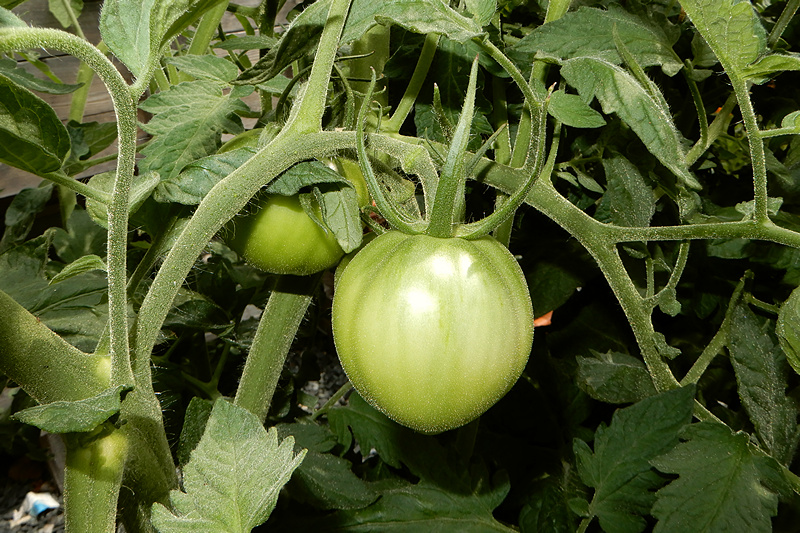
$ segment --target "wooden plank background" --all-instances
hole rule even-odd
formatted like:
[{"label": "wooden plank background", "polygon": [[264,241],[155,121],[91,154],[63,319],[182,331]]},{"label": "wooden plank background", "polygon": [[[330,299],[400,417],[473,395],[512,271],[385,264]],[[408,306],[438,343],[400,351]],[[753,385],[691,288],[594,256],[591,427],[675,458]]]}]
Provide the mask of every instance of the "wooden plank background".
[{"label": "wooden plank background", "polygon": [[[113,106],[102,82],[95,75],[86,105],[83,122],[114,122]],[[0,163],[0,198],[14,195],[22,189],[28,187],[36,187],[42,181],[39,177]],[[48,8],[48,0],[29,0],[13,10],[20,18],[33,25],[43,27],[62,28]],[[41,58],[63,82],[74,83],[79,61],[73,57],[49,51],[39,50]],[[100,41],[98,25],[100,9],[102,4],[102,0],[84,0],[84,8],[79,19],[83,31],[89,41],[96,44]],[[37,94],[50,103],[60,118],[66,122],[69,112],[71,95],[51,95],[39,93]],[[221,24],[226,31],[238,32],[242,29],[237,19],[230,13],[226,13]],[[83,178],[115,168],[116,163],[112,161],[92,168],[77,177]],[[245,6],[258,6],[261,0],[236,0],[237,4]],[[290,0],[284,8],[278,20],[286,20],[281,17],[299,2]],[[40,72],[27,62],[21,61],[19,66],[41,76]],[[258,98],[255,93],[247,102],[253,109],[258,107]],[[106,151],[112,153],[117,148],[111,147]],[[255,57],[258,51],[253,51]],[[145,134],[141,132],[143,139]]]}]

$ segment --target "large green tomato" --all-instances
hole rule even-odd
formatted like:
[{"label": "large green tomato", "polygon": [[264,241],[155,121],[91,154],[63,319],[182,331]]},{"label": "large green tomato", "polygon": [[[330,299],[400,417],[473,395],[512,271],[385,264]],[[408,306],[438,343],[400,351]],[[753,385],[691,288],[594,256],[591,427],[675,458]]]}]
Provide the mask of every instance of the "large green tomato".
[{"label": "large green tomato", "polygon": [[332,232],[324,229],[314,222],[304,211],[297,196],[267,195],[257,201],[252,214],[235,217],[227,229],[226,243],[252,265],[265,271],[277,274],[309,275],[335,265],[344,253]]},{"label": "large green tomato", "polygon": [[526,365],[533,338],[533,311],[528,289],[522,271],[514,258],[500,243],[489,237],[469,241],[457,238],[444,239],[391,231],[373,240],[347,264],[336,285],[332,314],[334,340],[341,363],[351,382],[364,399],[396,421],[423,433],[436,433],[458,427],[476,418],[500,399],[514,384]]}]

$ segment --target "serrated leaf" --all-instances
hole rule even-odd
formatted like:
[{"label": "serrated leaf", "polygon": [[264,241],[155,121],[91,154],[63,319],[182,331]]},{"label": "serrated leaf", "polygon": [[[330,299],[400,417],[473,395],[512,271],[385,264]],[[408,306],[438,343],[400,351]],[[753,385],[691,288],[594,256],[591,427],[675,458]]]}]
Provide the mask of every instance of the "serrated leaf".
[{"label": "serrated leaf", "polygon": [[771,517],[777,513],[778,497],[761,483],[775,474],[769,471],[777,467],[771,459],[754,455],[749,448],[749,437],[745,432],[733,433],[727,426],[713,422],[702,422],[687,426],[680,436],[683,442],[666,454],[652,460],[652,464],[662,472],[679,475],[679,478],[657,492],[657,500],[650,513],[659,520],[654,530],[655,533],[689,533],[745,530],[749,533],[768,533],[772,531]]},{"label": "serrated leaf", "polygon": [[156,201],[166,203],[172,202],[187,205],[198,205],[214,185],[247,161],[257,152],[253,149],[245,147],[217,154],[196,160],[185,167],[181,173],[169,179],[163,180],[154,188],[153,197]]},{"label": "serrated leaf", "polygon": [[635,166],[626,158],[620,155],[616,155],[611,158],[603,159],[603,167],[606,175],[607,189],[602,202],[607,205],[610,221],[616,225],[632,227],[648,227],[656,208],[656,201],[653,190],[645,181]]},{"label": "serrated leaf", "polygon": [[77,20],[83,10],[84,0],[48,0],[48,7],[50,12],[65,30],[73,25],[72,18],[69,13],[65,1],[69,1],[69,7]]},{"label": "serrated leaf", "polygon": [[360,509],[375,501],[379,495],[362,480],[353,473],[351,462],[328,453],[336,444],[336,439],[327,427],[306,423],[276,425],[281,439],[291,435],[295,440],[295,450],[305,448],[307,452],[303,462],[296,471],[289,486],[295,498],[309,503],[321,509]]},{"label": "serrated leaf", "polygon": [[600,426],[595,435],[593,452],[579,439],[575,439],[575,452],[578,459],[577,466],[581,479],[589,486],[596,489],[588,508],[592,516],[598,516],[602,529],[608,533],[643,531],[646,525],[645,519],[655,498],[652,491],[663,483],[663,479],[651,468],[650,461],[673,447],[678,441],[678,431],[691,421],[694,395],[694,387],[683,387],[647,398],[629,407],[615,411],[609,427]]},{"label": "serrated leaf", "polygon": [[181,71],[195,78],[223,82],[229,82],[235,79],[239,73],[238,67],[230,61],[224,58],[211,55],[201,55],[189,54],[191,55],[176,56],[169,59],[168,63],[175,65]]},{"label": "serrated leaf", "polygon": [[73,92],[82,86],[81,84],[76,84],[58,83],[49,79],[42,79],[21,68],[17,68],[17,62],[12,59],[6,58],[0,59],[0,74],[10,79],[19,85],[29,90],[59,95]]},{"label": "serrated leaf", "polygon": [[742,74],[745,67],[757,60],[766,50],[766,33],[758,18],[750,0],[681,0],[681,6],[699,32],[718,58],[726,71],[732,74]]},{"label": "serrated leaf", "polygon": [[59,401],[22,410],[14,414],[13,418],[51,433],[89,432],[120,411],[121,403],[125,396],[134,387],[121,385],[106,390],[96,396],[84,400],[74,401]]},{"label": "serrated leaf", "polygon": [[141,151],[146,157],[140,164],[140,170],[144,172],[154,171],[159,173],[163,179],[168,179],[178,174],[188,163],[214,153],[221,143],[221,133],[226,132],[236,134],[243,132],[241,120],[235,113],[247,113],[250,109],[239,99],[223,93],[224,84],[205,80],[199,80],[172,86],[169,90],[153,95],[141,104],[140,108],[156,115],[142,128],[153,136],[153,140]]},{"label": "serrated leaf", "polygon": [[787,378],[787,370],[786,359],[780,347],[760,324],[755,314],[745,304],[738,304],[732,312],[729,336],[730,359],[736,374],[739,396],[753,423],[762,446],[775,459],[785,464],[791,461],[798,443],[797,409],[795,403],[786,396]]},{"label": "serrated leaf", "polygon": [[[159,176],[155,173],[147,173],[135,177],[131,186],[129,194],[129,213],[135,213],[150,195],[159,182]],[[104,228],[108,228],[108,204],[91,199],[86,199],[86,209],[93,221]],[[106,192],[110,197],[113,190],[115,179],[115,172],[107,172],[93,176],[89,181],[89,185],[96,189]]]},{"label": "serrated leaf", "polygon": [[680,136],[667,109],[663,109],[659,99],[655,99],[635,78],[623,69],[603,60],[591,58],[579,58],[565,61],[560,74],[576,89],[587,104],[596,96],[606,114],[616,113],[637,135],[652,154],[688,187],[699,189],[700,185],[689,170],[685,160],[685,153]]},{"label": "serrated leaf", "polygon": [[548,107],[548,113],[565,125],[580,128],[596,128],[601,127],[607,123],[602,115],[593,109],[582,100],[579,96],[566,93],[562,90],[553,92],[550,98],[550,103]]},{"label": "serrated leaf", "polygon": [[659,65],[666,74],[672,76],[683,68],[683,62],[672,49],[680,35],[680,30],[654,11],[648,15],[632,13],[613,3],[608,10],[585,7],[567,13],[559,19],[540,26],[508,49],[510,56],[529,62],[538,53],[565,59],[584,57],[593,57],[617,64],[622,62],[614,44],[613,33],[615,25],[622,41],[643,67]]},{"label": "serrated leaf", "polygon": [[796,373],[800,374],[800,287],[794,289],[788,299],[781,305],[778,317],[776,332],[782,349],[788,361]]},{"label": "serrated leaf", "polygon": [[577,357],[578,366],[577,377],[579,386],[593,398],[610,403],[626,403],[635,402],[656,394],[656,390],[645,366],[642,361],[626,354],[615,352],[608,352],[603,354],[595,353],[595,358],[583,357]]},{"label": "serrated leaf", "polygon": [[0,75],[0,161],[7,164],[37,175],[41,175],[59,170],[70,148],[69,135],[52,107],[46,102],[28,90],[18,85],[5,76]]},{"label": "serrated leaf", "polygon": [[66,266],[49,281],[51,285],[65,280],[83,273],[96,270],[105,271],[107,270],[103,259],[96,255],[88,255],[76,260]]},{"label": "serrated leaf", "polygon": [[267,520],[276,504],[280,490],[303,460],[304,453],[293,454],[293,438],[286,438],[279,444],[276,430],[272,428],[268,433],[255,415],[220,398],[215,403],[204,433],[183,470],[183,492],[174,490],[169,494],[173,512],[161,504],[153,504],[152,521],[160,533],[199,531],[210,533],[244,533]]}]

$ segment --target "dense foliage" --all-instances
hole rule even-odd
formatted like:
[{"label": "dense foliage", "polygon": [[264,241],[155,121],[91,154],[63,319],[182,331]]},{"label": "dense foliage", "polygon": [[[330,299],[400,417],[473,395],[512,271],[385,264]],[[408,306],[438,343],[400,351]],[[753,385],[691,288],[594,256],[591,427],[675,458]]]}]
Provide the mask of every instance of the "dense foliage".
[{"label": "dense foliage", "polygon": [[[21,191],[8,206],[0,248],[0,372],[14,401],[0,418],[5,456],[34,452],[36,427],[63,435],[67,446],[67,524],[72,531],[113,531],[117,519],[130,531],[307,531],[748,532],[796,532],[800,511],[797,461],[800,342],[800,75],[798,0],[462,0],[316,0],[285,9],[290,24],[275,26],[284,1],[170,0],[105,0],[100,19],[101,45],[87,43],[76,20],[85,0],[49,1],[67,31],[29,27],[19,16],[26,0],[0,2],[0,162],[45,178],[42,186]],[[395,423],[350,389],[337,358],[331,323],[333,270],[302,276],[265,274],[235,252],[228,234],[265,193],[293,199],[334,249],[355,267],[352,275],[395,291],[400,275],[358,257],[363,243],[392,226],[408,233],[474,239],[489,232],[516,257],[527,282],[537,326],[527,367],[509,392],[478,419],[454,430],[427,436]],[[399,310],[390,296],[360,302],[358,293],[345,303],[355,322],[378,332]],[[88,84],[96,73],[114,100],[117,123],[82,122]],[[82,60],[75,84],[60,83],[37,56],[40,48],[64,51]],[[46,101],[47,94],[72,94],[69,121],[62,121]],[[116,157],[117,170],[78,181],[75,176]],[[493,318],[486,325],[501,332],[519,317]],[[472,344],[503,346],[509,339],[488,335]],[[390,350],[413,348],[418,328]],[[463,386],[442,378],[439,398]],[[414,393],[415,382],[405,382],[391,393]],[[45,75],[32,75],[21,63],[39,67]],[[137,125],[148,137],[137,147]],[[364,178],[375,203],[365,201]]]}]

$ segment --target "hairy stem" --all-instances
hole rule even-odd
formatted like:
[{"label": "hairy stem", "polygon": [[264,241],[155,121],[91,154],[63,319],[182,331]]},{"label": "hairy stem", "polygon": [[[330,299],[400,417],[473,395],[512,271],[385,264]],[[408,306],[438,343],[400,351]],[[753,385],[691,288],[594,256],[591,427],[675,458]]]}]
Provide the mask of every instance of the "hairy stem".
[{"label": "hairy stem", "polygon": [[421,90],[433,60],[438,45],[440,34],[428,34],[425,39],[420,55],[411,78],[400,101],[391,118],[383,124],[382,131],[389,133],[398,133],[402,125],[413,108],[415,102]]},{"label": "hairy stem", "polygon": [[311,277],[282,276],[271,294],[259,323],[234,400],[235,404],[248,410],[257,416],[263,422],[266,418],[270,404],[288,353],[300,324],[306,312],[320,278],[318,274]]}]

